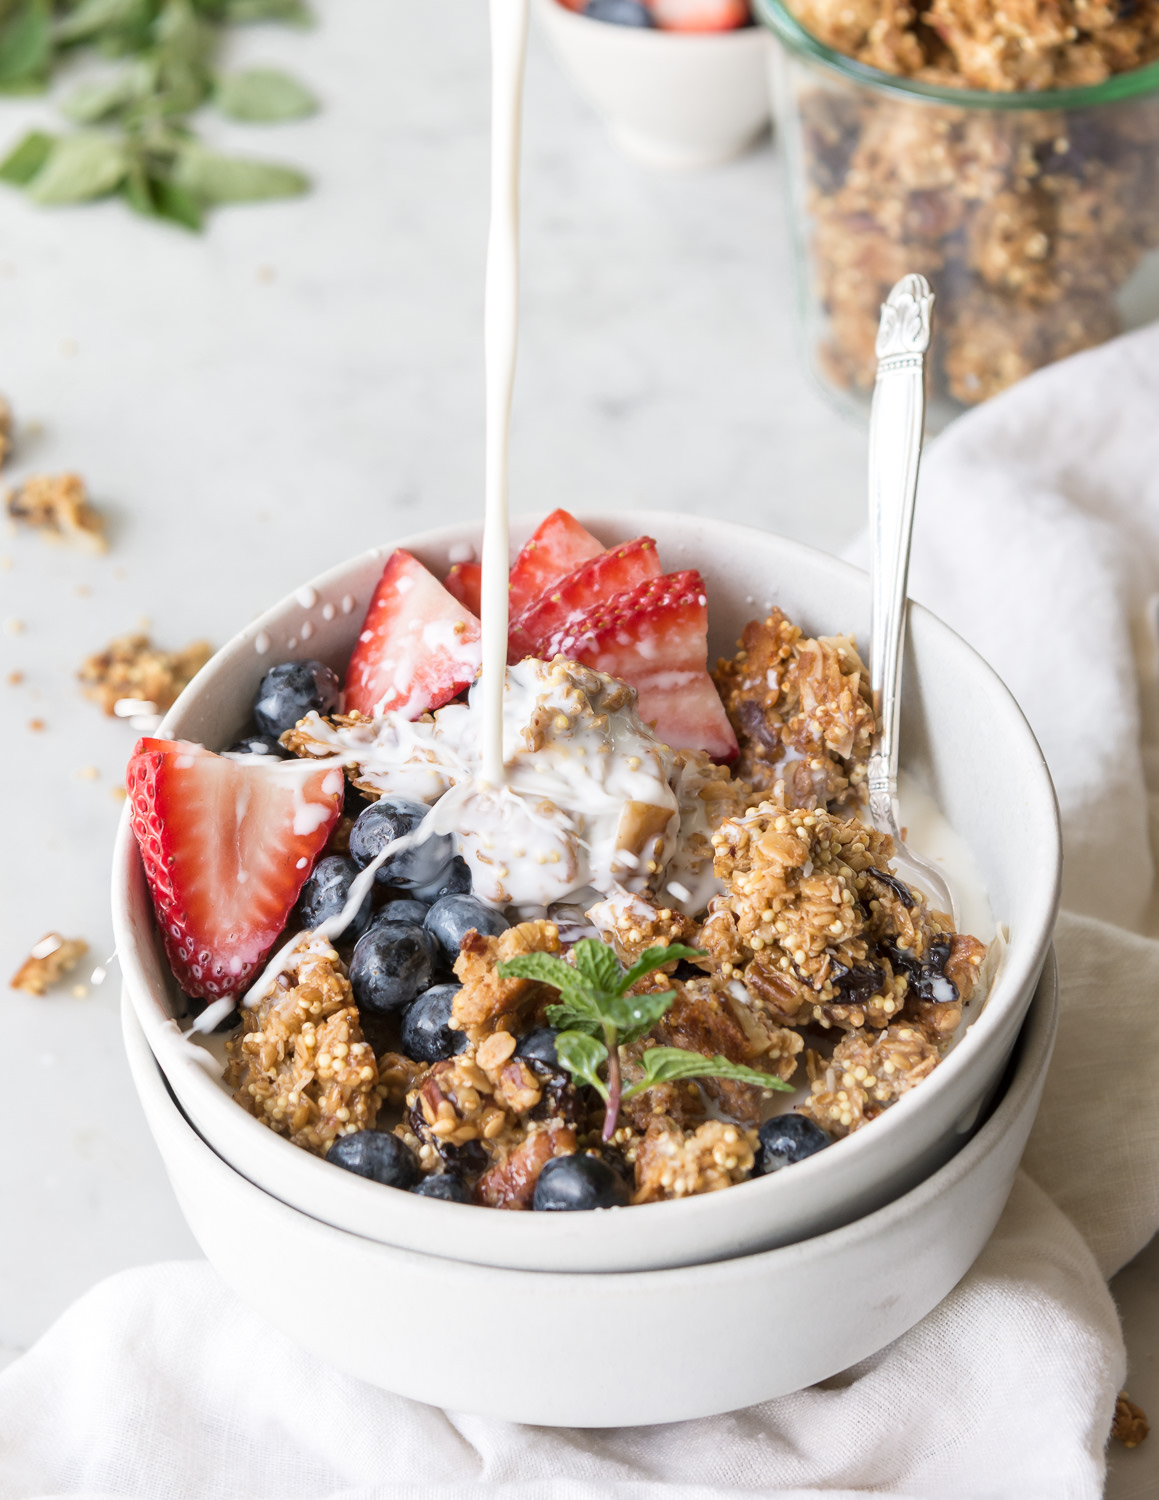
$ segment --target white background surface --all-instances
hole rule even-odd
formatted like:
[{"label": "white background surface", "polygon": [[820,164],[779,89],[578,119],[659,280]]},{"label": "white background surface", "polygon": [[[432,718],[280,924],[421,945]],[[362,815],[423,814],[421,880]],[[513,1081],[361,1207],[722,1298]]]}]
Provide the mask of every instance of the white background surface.
[{"label": "white background surface", "polygon": [[[147,617],[160,644],[176,647],[199,635],[221,644],[263,606],[353,550],[480,510],[482,454],[481,302],[485,227],[487,120],[485,6],[473,0],[319,0],[324,22],[314,33],[254,30],[234,49],[237,62],[284,63],[324,99],[324,113],[297,126],[206,128],[231,147],[308,166],[318,188],[298,203],[219,212],[203,239],[139,221],[119,204],[41,212],[0,187],[0,383],[23,428],[12,473],[78,468],[112,519],[112,550],[96,559],[23,535],[0,538],[0,621],[23,623],[21,634],[0,633],[0,975],[7,977],[47,929],[86,937],[95,963],[111,950],[107,866],[120,804],[112,797],[134,735],[81,698],[72,675],[84,656]],[[536,39],[529,60],[525,126],[523,327],[513,429],[512,502],[515,509],[636,505],[725,514],[837,551],[861,521],[865,450],[862,432],[836,416],[799,372],[779,166],[767,146],[708,176],[658,176],[620,159]],[[126,1265],[196,1254],[148,1138],[121,1058],[115,975],[84,998],[1,993],[8,1103],[0,1153],[0,1362],[26,1347],[72,1299],[101,1277]],[[1132,1355],[1131,1394],[1159,1417],[1159,1255],[1153,1250],[1116,1279]],[[1114,1454],[1110,1495],[1122,1500],[1159,1491],[1159,1434],[1139,1451]],[[47,103],[0,103],[0,148],[29,124],[55,120]]]}]

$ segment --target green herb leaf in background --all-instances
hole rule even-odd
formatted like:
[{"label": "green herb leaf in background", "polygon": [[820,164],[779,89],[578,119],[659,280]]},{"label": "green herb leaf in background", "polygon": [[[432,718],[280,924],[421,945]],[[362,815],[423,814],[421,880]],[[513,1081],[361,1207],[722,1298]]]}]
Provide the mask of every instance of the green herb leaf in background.
[{"label": "green herb leaf in background", "polygon": [[216,205],[269,200],[299,195],[310,186],[305,175],[291,166],[223,154],[200,145],[190,129],[189,116],[211,102],[232,119],[254,123],[301,119],[317,110],[317,99],[302,85],[278,70],[258,68],[224,76],[217,61],[230,24],[254,22],[306,23],[310,15],[300,0],[0,0],[0,93],[43,90],[59,63],[74,56],[125,59],[119,67],[83,79],[62,102],[63,113],[83,130],[60,138],[34,131],[12,148],[0,166],[0,180],[24,189],[40,204],[78,203],[118,192],[136,213],[199,230],[206,209]]},{"label": "green herb leaf in background", "polygon": [[30,196],[40,204],[64,204],[84,202],[107,195],[116,189],[124,179],[129,167],[129,156],[125,145],[114,138],[94,133],[79,133],[57,140],[43,167],[27,186]]},{"label": "green herb leaf in background", "polygon": [[58,138],[39,131],[32,131],[22,138],[7,156],[0,163],[0,180],[16,186],[25,186],[37,176],[55,147]]},{"label": "green herb leaf in background", "polygon": [[23,4],[7,10],[0,33],[0,91],[8,94],[38,92],[46,87],[52,52],[52,38],[49,0],[26,0]]},{"label": "green herb leaf in background", "polygon": [[236,120],[255,123],[280,122],[301,119],[316,112],[318,105],[316,98],[302,85],[288,75],[274,70],[255,69],[221,78],[214,100],[222,113]]}]

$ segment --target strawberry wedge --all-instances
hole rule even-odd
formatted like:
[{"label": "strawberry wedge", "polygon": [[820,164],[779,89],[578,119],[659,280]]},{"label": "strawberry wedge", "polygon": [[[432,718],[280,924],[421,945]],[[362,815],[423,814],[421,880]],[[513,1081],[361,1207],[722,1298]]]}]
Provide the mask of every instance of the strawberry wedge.
[{"label": "strawberry wedge", "polygon": [[453,564],[444,582],[444,586],[449,593],[477,617],[481,614],[481,565],[475,562]]},{"label": "strawberry wedge", "polygon": [[660,575],[662,571],[654,538],[640,537],[588,560],[556,582],[513,623],[509,632],[509,660],[517,661],[528,655],[538,654],[540,646],[568,625],[619,594]]},{"label": "strawberry wedge", "polygon": [[747,0],[651,0],[651,10],[656,26],[664,30],[690,32],[714,32],[732,30],[746,25],[750,18]]},{"label": "strawberry wedge", "polygon": [[604,550],[603,545],[564,510],[558,508],[544,520],[516,558],[509,575],[509,618],[514,621],[558,580]]},{"label": "strawberry wedge", "polygon": [[345,709],[372,717],[395,710],[411,720],[450,701],[474,680],[481,662],[480,620],[458,600],[410,553],[398,548],[388,560],[369,607],[348,666],[345,687]]},{"label": "strawberry wedge", "polygon": [[729,761],[737,754],[737,741],[707,669],[707,601],[703,580],[697,571],[689,570],[649,580],[559,630],[542,648],[546,659],[558,653],[624,681],[637,690],[640,717],[654,725],[657,737],[676,749],[702,749],[716,760]]},{"label": "strawberry wedge", "polygon": [[244,990],[284,928],[303,885],[340,815],[345,783],[340,769],[301,762],[274,763],[222,757],[191,743],[141,739],[129,763],[126,780],[131,818],[164,944],[175,978],[187,994],[212,1000]]}]

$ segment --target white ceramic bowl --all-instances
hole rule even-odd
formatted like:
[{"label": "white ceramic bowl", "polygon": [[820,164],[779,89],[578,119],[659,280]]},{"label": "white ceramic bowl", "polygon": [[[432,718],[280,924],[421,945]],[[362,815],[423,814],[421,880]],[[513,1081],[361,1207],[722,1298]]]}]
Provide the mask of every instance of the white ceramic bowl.
[{"label": "white ceramic bowl", "polygon": [[691,33],[639,29],[593,20],[550,0],[535,0],[536,15],[562,67],[605,123],[614,141],[626,154],[650,166],[700,169],[727,161],[747,149],[768,125],[771,111],[768,72],[772,38],[763,27],[753,26],[729,32]]},{"label": "white ceramic bowl", "polygon": [[[719,1193],[599,1214],[518,1214],[459,1207],[388,1189],[333,1167],[275,1135],[232,1101],[208,1070],[206,1052],[186,1042],[173,1018],[182,1003],[162,951],[127,814],[120,829],[113,876],[114,924],[127,993],[171,1086],[200,1133],[237,1170],[280,1200],[341,1228],[401,1248],[484,1264],[544,1271],[627,1271],[704,1262],[782,1245],[850,1223],[913,1187],[959,1149],[1005,1065],[1043,965],[1057,904],[1061,852],[1053,791],[1038,746],[1013,700],[989,667],[947,627],[917,606],[910,611],[902,760],[926,785],[975,853],[997,918],[1011,929],[1005,960],[983,1010],[935,1072],[870,1126],[791,1169]],[[868,595],[866,576],[832,558],[778,537],[726,522],[651,512],[579,518],[609,546],[644,532],[657,538],[666,568],[699,567],[709,593],[710,655],[730,652],[744,624],[773,600],[809,632],[867,631]],[[271,664],[307,652],[343,669],[388,548],[379,548],[329,572],[258,619],[213,658],[182,695],[159,732],[220,748],[242,732],[258,681]],[[451,550],[479,540],[477,527],[459,526],[400,541],[442,577]],[[512,523],[516,542],[529,535],[537,518]]]},{"label": "white ceramic bowl", "polygon": [[[837,1231],[762,1254],[681,1269],[598,1276],[500,1270],[394,1249],[328,1226],[262,1192],[219,1158],[189,1124],[164,1082],[129,1003],[122,1008],[129,1062],[145,1114],[190,1227],[209,1260],[239,1297],[275,1326],[331,1364],[377,1386],[441,1406],[524,1423],[592,1427],[668,1422],[736,1409],[828,1379],[902,1335],[949,1293],[980,1252],[1002,1211],[1039,1103],[1058,1017],[1054,959],[1044,969],[1001,1099],[989,1120],[949,1163],[897,1201]],[[303,1317],[302,1289],[323,1284],[367,1289],[354,1317]],[[546,1329],[567,1351],[529,1377],[525,1341],[512,1335],[519,1328],[541,1342]],[[609,1358],[609,1339],[622,1329],[647,1330],[646,1378],[637,1360]],[[473,1209],[434,1203],[450,1220]]]}]

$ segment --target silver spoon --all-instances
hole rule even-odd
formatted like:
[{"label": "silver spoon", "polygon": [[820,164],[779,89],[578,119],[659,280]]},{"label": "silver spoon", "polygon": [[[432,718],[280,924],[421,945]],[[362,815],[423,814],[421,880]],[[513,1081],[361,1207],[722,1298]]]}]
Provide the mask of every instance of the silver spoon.
[{"label": "silver spoon", "polygon": [[871,689],[878,731],[868,765],[869,814],[875,827],[892,838],[898,848],[894,862],[901,879],[925,895],[928,906],[951,916],[957,928],[958,915],[951,889],[935,866],[907,846],[901,834],[897,793],[900,693],[907,608],[907,572],[925,413],[924,364],[929,343],[934,296],[925,277],[911,273],[896,283],[883,306],[875,348],[878,361],[870,421],[869,460],[869,522],[871,553]]}]

